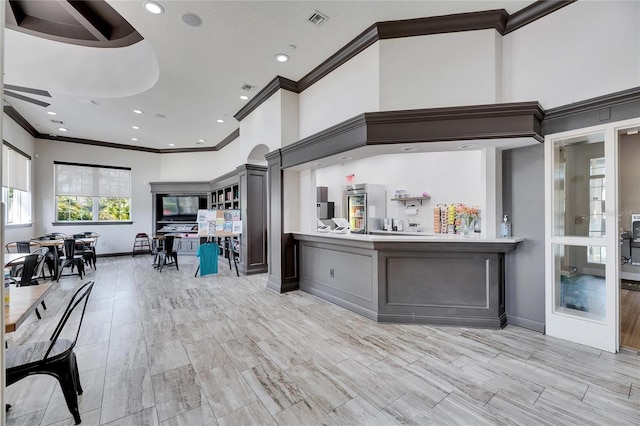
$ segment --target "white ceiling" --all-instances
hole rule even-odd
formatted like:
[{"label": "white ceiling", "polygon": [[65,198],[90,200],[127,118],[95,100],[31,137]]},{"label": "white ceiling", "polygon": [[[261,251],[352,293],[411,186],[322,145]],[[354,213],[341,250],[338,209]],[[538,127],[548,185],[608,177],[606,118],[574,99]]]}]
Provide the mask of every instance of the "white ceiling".
[{"label": "white ceiling", "polygon": [[[212,147],[217,144],[240,126],[233,116],[246,104],[239,97],[243,94],[254,96],[277,75],[297,81],[375,22],[495,9],[504,9],[511,14],[529,5],[532,1],[188,1],[157,1],[166,9],[163,15],[152,15],[143,8],[143,1],[107,1],[143,36],[144,40],[132,46],[112,49],[86,47],[60,43],[5,29],[4,83],[47,90],[52,94],[52,99],[30,96],[52,103],[45,108],[12,98],[6,99],[39,133],[160,149]],[[183,23],[181,18],[184,13],[196,13],[204,22],[198,28]],[[306,21],[316,9],[330,18],[318,27]],[[278,53],[287,53],[291,60],[280,64],[273,57]],[[249,94],[240,89],[245,82],[257,88]],[[53,120],[63,121],[68,131],[62,134]],[[132,109],[142,109],[144,114],[134,114]],[[55,117],[47,115],[47,111],[57,112]],[[197,144],[198,139],[206,139],[205,143]],[[216,119],[226,120],[221,125]]]}]

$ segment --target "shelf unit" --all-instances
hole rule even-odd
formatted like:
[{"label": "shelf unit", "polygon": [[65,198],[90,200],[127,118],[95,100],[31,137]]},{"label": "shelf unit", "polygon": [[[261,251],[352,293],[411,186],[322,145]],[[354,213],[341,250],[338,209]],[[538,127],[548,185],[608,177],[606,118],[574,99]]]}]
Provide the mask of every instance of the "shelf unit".
[{"label": "shelf unit", "polygon": [[[240,248],[238,268],[244,274],[268,272],[267,253],[267,182],[266,167],[248,164],[244,164],[233,171],[210,181],[211,209],[230,209],[239,210],[243,228],[240,237]],[[224,250],[224,240],[218,237],[217,242],[220,248],[220,255],[227,259],[230,251]]]},{"label": "shelf unit", "polygon": [[393,198],[390,200],[395,201],[402,202],[406,207],[406,202],[409,201],[418,201],[422,207],[423,201],[424,200],[428,200],[431,198],[429,197],[424,197],[420,196],[422,197],[411,197]]},{"label": "shelf unit", "polygon": [[237,183],[223,188],[220,188],[212,192],[212,201],[211,208],[220,210],[221,209],[240,209],[239,185]]}]

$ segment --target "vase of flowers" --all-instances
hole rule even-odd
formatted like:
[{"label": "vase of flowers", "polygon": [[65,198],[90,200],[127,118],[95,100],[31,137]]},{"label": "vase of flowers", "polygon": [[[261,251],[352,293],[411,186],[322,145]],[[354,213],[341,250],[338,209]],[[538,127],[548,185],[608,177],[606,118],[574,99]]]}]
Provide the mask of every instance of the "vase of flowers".
[{"label": "vase of flowers", "polygon": [[479,215],[479,209],[476,207],[471,207],[463,205],[460,205],[458,209],[458,214],[461,220],[462,230],[462,234],[466,236],[471,232],[474,232],[474,222],[478,219]]}]

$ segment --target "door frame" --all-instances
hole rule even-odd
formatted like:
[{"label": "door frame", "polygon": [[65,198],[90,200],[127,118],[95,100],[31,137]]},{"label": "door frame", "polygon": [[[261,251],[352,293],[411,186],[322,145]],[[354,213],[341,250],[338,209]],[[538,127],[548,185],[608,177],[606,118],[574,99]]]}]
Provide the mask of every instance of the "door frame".
[{"label": "door frame", "polygon": [[[618,231],[619,197],[618,193],[619,135],[621,131],[640,126],[640,117],[636,118],[551,134],[545,136],[545,312],[546,334],[611,352],[618,352],[620,345],[620,302],[619,279],[621,267],[620,260],[620,248]],[[554,145],[555,141],[589,136],[593,134],[604,134],[605,170],[605,225],[608,232],[602,237],[555,236],[553,232],[554,228]],[[557,311],[555,307],[556,293],[556,281],[554,258],[554,247],[557,244],[581,246],[598,245],[606,247],[607,258],[605,266],[605,298],[606,308],[604,321],[581,317],[570,313]]]}]

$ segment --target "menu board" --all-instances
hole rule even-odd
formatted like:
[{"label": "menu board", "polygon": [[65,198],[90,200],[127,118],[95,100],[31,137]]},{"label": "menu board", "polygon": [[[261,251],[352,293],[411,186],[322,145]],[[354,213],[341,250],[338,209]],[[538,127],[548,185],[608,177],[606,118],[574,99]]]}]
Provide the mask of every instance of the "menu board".
[{"label": "menu board", "polygon": [[219,237],[230,236],[236,236],[242,234],[242,222],[240,219],[240,210],[198,210],[197,220],[198,224],[198,236],[209,237],[215,236]]}]

